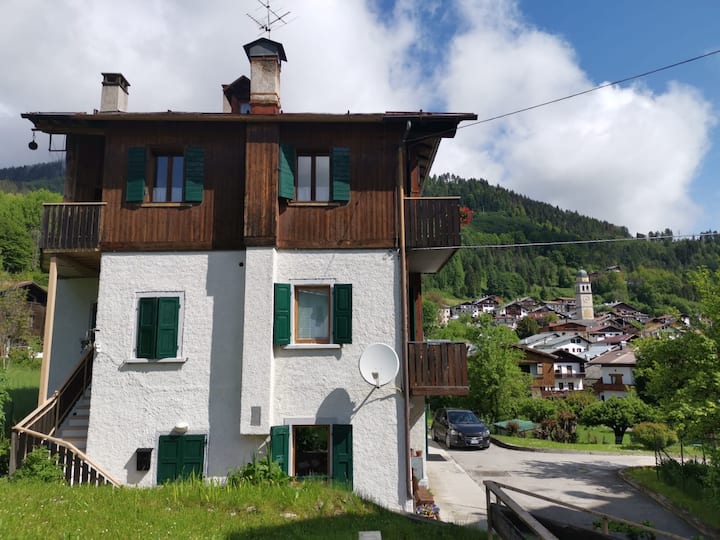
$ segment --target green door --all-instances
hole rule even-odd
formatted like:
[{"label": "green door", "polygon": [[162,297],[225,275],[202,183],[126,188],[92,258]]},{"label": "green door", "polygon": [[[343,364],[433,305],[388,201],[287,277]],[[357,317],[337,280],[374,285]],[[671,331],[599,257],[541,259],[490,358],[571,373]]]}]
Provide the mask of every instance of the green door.
[{"label": "green door", "polygon": [[157,476],[157,484],[161,484],[181,478],[188,478],[194,475],[198,477],[203,477],[205,440],[205,435],[168,435],[160,437],[159,442]]},{"label": "green door", "polygon": [[353,483],[353,468],[352,445],[352,425],[346,425],[336,424],[332,426],[332,477],[335,482],[342,483],[352,489]]}]

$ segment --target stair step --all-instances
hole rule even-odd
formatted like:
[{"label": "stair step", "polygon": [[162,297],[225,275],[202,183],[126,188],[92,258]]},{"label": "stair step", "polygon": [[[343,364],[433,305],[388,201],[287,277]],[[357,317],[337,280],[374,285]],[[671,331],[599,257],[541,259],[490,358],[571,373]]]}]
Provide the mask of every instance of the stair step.
[{"label": "stair step", "polygon": [[63,440],[75,446],[78,450],[85,451],[86,449],[86,437],[63,437]]},{"label": "stair step", "polygon": [[66,439],[75,438],[87,438],[87,428],[79,427],[64,427],[59,431],[60,438]]},{"label": "stair step", "polygon": [[86,415],[82,416],[73,416],[68,418],[65,425],[71,427],[83,427],[87,429],[89,425],[89,417]]}]

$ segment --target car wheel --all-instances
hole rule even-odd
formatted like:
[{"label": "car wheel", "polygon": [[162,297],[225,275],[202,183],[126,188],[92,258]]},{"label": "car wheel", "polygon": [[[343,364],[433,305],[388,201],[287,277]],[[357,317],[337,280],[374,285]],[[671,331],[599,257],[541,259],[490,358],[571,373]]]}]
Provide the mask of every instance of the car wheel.
[{"label": "car wheel", "polygon": [[447,432],[445,438],[445,444],[448,449],[451,449],[451,440],[449,432]]}]

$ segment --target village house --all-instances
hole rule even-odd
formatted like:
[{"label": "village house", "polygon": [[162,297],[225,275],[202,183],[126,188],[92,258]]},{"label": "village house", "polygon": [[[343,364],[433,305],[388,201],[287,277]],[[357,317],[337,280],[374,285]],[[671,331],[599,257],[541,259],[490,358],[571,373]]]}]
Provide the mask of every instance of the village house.
[{"label": "village house", "polygon": [[637,362],[633,348],[623,345],[614,347],[588,361],[586,365],[586,374],[589,385],[591,380],[593,390],[599,399],[605,400],[614,397],[624,397],[628,395],[629,389],[633,387],[635,383],[634,372]]},{"label": "village house", "polygon": [[[460,246],[459,198],[422,198],[422,188],[442,139],[454,136],[458,124],[477,115],[460,113],[395,112],[371,114],[291,113],[280,108],[280,70],[287,57],[281,44],[262,37],[244,46],[252,73],[222,87],[222,112],[128,112],[129,82],[120,73],[104,73],[99,111],[92,113],[25,113],[36,130],[65,138],[67,171],[64,203],[45,206],[41,241],[42,265],[50,274],[39,409],[14,428],[11,468],[18,466],[28,451],[43,440],[59,455],[71,483],[102,482],[148,487],[192,473],[217,479],[266,451],[293,477],[322,476],[344,483],[390,509],[411,510],[413,504],[411,455],[425,448],[425,400],[428,395],[467,395],[466,346],[454,343],[430,343],[423,341],[421,274],[438,272]],[[89,334],[95,341],[81,352],[79,341]]]}]

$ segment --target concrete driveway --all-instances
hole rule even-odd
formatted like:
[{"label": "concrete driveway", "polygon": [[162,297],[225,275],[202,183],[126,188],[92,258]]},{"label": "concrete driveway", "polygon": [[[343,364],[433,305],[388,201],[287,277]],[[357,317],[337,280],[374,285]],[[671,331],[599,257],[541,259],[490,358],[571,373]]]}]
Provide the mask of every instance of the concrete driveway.
[{"label": "concrete driveway", "polygon": [[[654,465],[654,456],[614,455],[600,455],[514,451],[493,445],[487,450],[446,450],[431,441],[428,456],[428,472],[431,490],[435,493],[441,508],[441,518],[464,523],[473,523],[483,528],[487,527],[484,480],[492,480],[586,508],[638,522],[649,520],[655,528],[690,538],[698,534],[694,528],[647,496],[631,487],[617,476],[619,470],[630,466]],[[557,520],[587,527],[592,527],[593,517],[542,501],[517,494],[512,496],[525,507]],[[474,482],[475,486],[468,484],[468,478]]]}]

